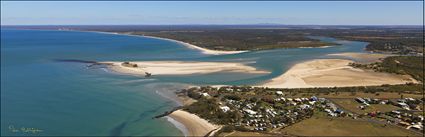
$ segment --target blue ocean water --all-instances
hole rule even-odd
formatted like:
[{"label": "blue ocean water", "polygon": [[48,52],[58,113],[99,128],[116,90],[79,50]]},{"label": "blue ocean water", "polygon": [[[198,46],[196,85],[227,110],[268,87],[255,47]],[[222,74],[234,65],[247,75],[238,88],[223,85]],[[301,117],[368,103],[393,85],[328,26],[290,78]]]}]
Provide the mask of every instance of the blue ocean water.
[{"label": "blue ocean water", "polygon": [[[220,55],[216,56],[204,55],[197,51],[169,41],[142,37],[88,32],[60,31],[19,30],[1,29],[1,135],[106,135],[150,136],[157,135],[166,136],[183,134],[178,129],[164,118],[158,119],[152,119],[153,116],[160,114],[174,107],[178,104],[167,97],[172,97],[173,92],[187,85],[207,85],[211,84],[246,85],[260,83],[284,73],[292,64],[302,61],[319,58],[330,58],[327,54],[346,52],[363,52],[363,48],[368,43],[351,41],[341,41],[333,38],[317,37],[312,38],[343,44],[339,46],[335,46],[327,48],[313,48],[281,49],[249,52],[231,55]],[[72,59],[102,61],[169,60],[196,61],[245,62],[259,69],[271,71],[273,73],[262,75],[253,75],[241,73],[218,73],[202,75],[178,76],[157,76],[150,78],[143,78],[113,73],[103,68],[88,69],[83,63],[61,62],[55,60],[59,59]],[[12,130],[23,128],[21,127],[39,129],[43,131],[33,133]]]}]

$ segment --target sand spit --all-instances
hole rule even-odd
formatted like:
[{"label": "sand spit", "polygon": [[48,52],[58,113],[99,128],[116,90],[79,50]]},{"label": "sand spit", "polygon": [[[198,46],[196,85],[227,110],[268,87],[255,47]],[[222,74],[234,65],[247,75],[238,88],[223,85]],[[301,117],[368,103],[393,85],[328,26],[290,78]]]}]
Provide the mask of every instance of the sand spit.
[{"label": "sand spit", "polygon": [[242,63],[224,62],[206,62],[172,61],[136,61],[130,63],[138,65],[135,67],[123,66],[122,62],[102,62],[105,63],[109,63],[113,65],[108,66],[114,71],[121,73],[145,76],[145,72],[151,73],[153,75],[178,75],[201,74],[205,74],[219,72],[230,72],[253,73],[258,74],[265,73],[269,73],[269,72],[255,69],[257,68],[246,65]]},{"label": "sand spit", "polygon": [[354,61],[349,60],[339,59],[318,59],[314,60],[301,63],[295,65],[291,68],[285,73],[259,86],[275,88],[301,88],[324,87],[338,87],[361,86],[370,86],[386,84],[404,84],[410,82],[417,83],[417,81],[410,77],[410,76],[376,72],[354,68],[348,65],[349,63]]}]

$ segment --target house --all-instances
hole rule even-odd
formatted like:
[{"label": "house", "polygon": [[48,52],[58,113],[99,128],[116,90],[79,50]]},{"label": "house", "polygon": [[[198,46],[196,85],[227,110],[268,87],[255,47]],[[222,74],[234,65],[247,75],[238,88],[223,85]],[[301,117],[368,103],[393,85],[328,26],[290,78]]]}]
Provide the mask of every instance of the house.
[{"label": "house", "polygon": [[310,105],[304,104],[302,105],[300,105],[301,110],[302,109],[306,109],[310,108]]},{"label": "house", "polygon": [[393,110],[393,111],[390,112],[395,114],[398,115],[402,112]]},{"label": "house", "polygon": [[223,106],[219,108],[224,112],[226,112],[230,110],[231,109],[227,106]]},{"label": "house", "polygon": [[206,97],[211,96],[207,93],[200,93],[200,95],[204,96],[202,97]]},{"label": "house", "polygon": [[299,98],[295,98],[297,99],[295,99],[293,100],[297,102],[301,102],[303,101]]},{"label": "house", "polygon": [[312,96],[310,99],[313,101],[318,101],[318,98],[316,96]]},{"label": "house", "polygon": [[406,122],[402,121],[398,123],[399,125],[404,126],[408,126],[412,125]]},{"label": "house", "polygon": [[414,124],[416,125],[412,125],[406,128],[407,129],[414,128],[412,129],[421,130],[423,129],[423,125],[419,124]]},{"label": "house", "polygon": [[363,98],[357,97],[355,100],[360,103],[362,103],[366,102]]},{"label": "house", "polygon": [[244,109],[245,112],[249,114],[254,115],[258,113],[254,111],[249,109]]},{"label": "house", "polygon": [[398,103],[397,102],[397,106],[398,106],[404,109],[409,110],[410,110],[410,108],[406,103],[402,102]]},{"label": "house", "polygon": [[283,92],[281,91],[276,91],[276,94],[279,95],[283,95]]}]

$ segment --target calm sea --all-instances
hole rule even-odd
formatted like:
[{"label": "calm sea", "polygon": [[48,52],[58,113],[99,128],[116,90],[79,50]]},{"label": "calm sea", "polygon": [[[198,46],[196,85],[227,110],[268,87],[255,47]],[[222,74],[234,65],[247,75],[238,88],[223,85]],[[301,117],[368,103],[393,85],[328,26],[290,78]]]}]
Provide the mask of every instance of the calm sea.
[{"label": "calm sea", "polygon": [[[362,52],[366,42],[341,41],[332,38],[318,37],[311,37],[317,39],[339,43],[344,45],[325,48],[312,48],[284,49],[249,52],[231,55],[209,56],[170,41],[142,37],[86,32],[23,30],[1,29],[1,135],[94,135],[115,136],[122,135],[135,136],[139,135],[146,136],[160,135],[165,136],[183,134],[165,118],[157,119],[152,119],[153,116],[160,114],[178,105],[173,99],[173,92],[188,85],[210,85],[214,84],[245,85],[260,83],[284,73],[292,64],[302,61],[319,58],[331,58],[326,54],[345,52]],[[144,78],[113,73],[102,67],[94,68],[86,68],[88,64],[56,61],[63,59],[71,59],[101,61],[121,61],[164,60],[201,61],[243,62],[260,69],[271,71],[272,73],[264,75],[253,75],[241,73],[218,73],[203,75],[177,76],[156,76],[149,78]],[[33,133],[24,131],[20,128],[43,130]]]}]

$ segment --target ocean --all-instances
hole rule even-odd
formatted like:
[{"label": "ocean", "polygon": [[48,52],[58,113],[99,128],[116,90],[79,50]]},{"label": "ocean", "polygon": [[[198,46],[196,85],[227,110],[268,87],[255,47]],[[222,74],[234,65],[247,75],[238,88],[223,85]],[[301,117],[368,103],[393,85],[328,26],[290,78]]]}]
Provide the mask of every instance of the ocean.
[{"label": "ocean", "polygon": [[[15,30],[1,28],[1,135],[66,135],[75,136],[79,135],[116,136],[120,135],[129,136],[160,136],[183,135],[184,129],[178,128],[168,118],[151,119],[155,116],[171,109],[179,105],[174,99],[174,92],[189,85],[248,85],[257,84],[282,74],[295,63],[312,59],[323,58],[345,58],[343,57],[331,57],[326,54],[346,52],[362,52],[367,43],[355,41],[345,41],[331,38],[312,36],[311,38],[342,44],[343,45],[324,48],[306,48],[254,51],[229,55],[205,55],[196,50],[192,49],[171,41],[143,37],[90,32],[34,30]],[[156,76],[148,78],[118,74],[101,67],[89,68],[83,63],[58,61],[68,59],[98,61],[149,61],[156,60],[198,61],[243,62],[260,69],[270,71],[270,74],[253,74],[224,72],[201,75]],[[40,130],[36,132],[22,132],[21,128]]]}]

